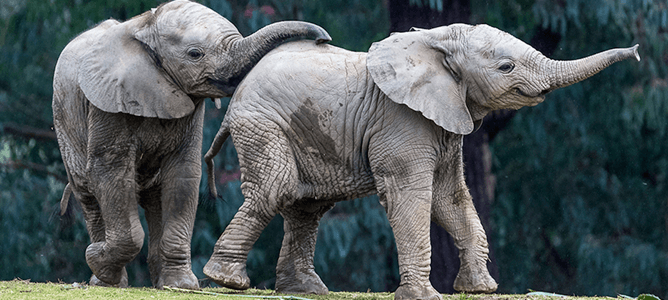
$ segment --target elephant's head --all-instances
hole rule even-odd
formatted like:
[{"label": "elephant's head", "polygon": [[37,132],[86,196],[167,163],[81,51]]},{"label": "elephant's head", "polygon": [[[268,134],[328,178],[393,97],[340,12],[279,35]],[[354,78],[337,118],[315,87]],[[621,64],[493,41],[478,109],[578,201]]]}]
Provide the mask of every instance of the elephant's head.
[{"label": "elephant's head", "polygon": [[613,63],[629,58],[640,59],[636,47],[609,50],[581,59],[570,61],[557,61],[549,59],[527,44],[507,33],[486,25],[473,26],[461,24],[454,24],[429,30],[420,30],[395,34],[384,40],[373,44],[368,53],[367,67],[376,84],[393,101],[404,104],[418,111],[444,129],[459,134],[468,134],[474,130],[474,121],[480,120],[490,111],[500,109],[518,109],[525,106],[533,106],[543,101],[547,93],[555,89],[573,84],[592,76]]},{"label": "elephant's head", "polygon": [[238,84],[263,55],[287,40],[299,38],[311,38],[320,43],[331,39],[325,30],[315,25],[304,22],[290,21],[274,23],[245,38],[238,31],[233,24],[212,10],[198,3],[185,0],[176,0],[162,5],[123,23],[114,22],[99,36],[81,60],[78,75],[80,88],[92,104],[106,112],[120,112],[140,116],[166,119],[182,117],[194,112],[195,102],[207,97],[214,98],[232,95]]}]

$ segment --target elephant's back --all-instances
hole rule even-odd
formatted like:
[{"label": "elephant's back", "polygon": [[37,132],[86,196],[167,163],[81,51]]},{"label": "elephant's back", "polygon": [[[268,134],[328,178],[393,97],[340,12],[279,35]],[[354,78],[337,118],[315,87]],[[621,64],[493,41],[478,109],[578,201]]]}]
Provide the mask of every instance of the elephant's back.
[{"label": "elephant's back", "polygon": [[366,55],[366,52],[359,52],[351,51],[335,46],[325,43],[317,44],[313,41],[309,40],[298,40],[285,43],[277,47],[268,53],[264,58],[268,58],[281,53],[298,53],[310,55],[342,55],[346,56],[355,55]]},{"label": "elephant's back", "polygon": [[[236,109],[249,109],[261,102],[263,107],[270,107],[278,111],[285,110],[290,111],[300,106],[306,101],[316,101],[322,104],[344,101],[364,88],[366,83],[359,80],[366,78],[366,53],[350,51],[326,44],[317,45],[312,41],[294,41],[282,45],[273,50],[263,57],[238,86],[230,105],[240,107]],[[263,110],[263,114],[269,113]]]},{"label": "elephant's back", "polygon": [[[303,40],[290,42],[280,46],[265,55],[246,77],[247,81],[276,81],[275,89],[288,88],[300,84],[316,87],[321,86],[336,86],[336,81],[349,80],[360,77],[366,69],[366,53],[350,51],[327,44],[316,44],[312,41]],[[291,84],[285,84],[284,80],[292,80]]]},{"label": "elephant's back", "polygon": [[313,75],[326,74],[344,76],[346,67],[356,67],[360,66],[365,67],[366,53],[349,51],[338,47],[327,44],[315,44],[313,41],[301,40],[283,44],[270,52],[259,62],[268,67],[290,72],[307,72],[315,74]]}]

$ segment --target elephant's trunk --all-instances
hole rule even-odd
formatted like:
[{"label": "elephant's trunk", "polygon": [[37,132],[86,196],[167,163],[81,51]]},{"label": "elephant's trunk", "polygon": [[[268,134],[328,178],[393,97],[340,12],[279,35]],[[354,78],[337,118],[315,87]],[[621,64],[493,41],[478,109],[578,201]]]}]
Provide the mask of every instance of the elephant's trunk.
[{"label": "elephant's trunk", "polygon": [[548,82],[550,86],[550,90],[552,90],[570,85],[586,79],[596,74],[612,64],[626,59],[635,57],[639,61],[640,57],[637,51],[638,45],[627,48],[622,48],[612,49],[605,51],[580,59],[568,61],[564,61],[548,60],[544,66],[550,70],[545,74],[549,74]]},{"label": "elephant's trunk", "polygon": [[232,42],[231,46],[228,51],[230,52],[229,61],[225,63],[225,70],[219,70],[222,74],[218,74],[223,80],[219,84],[222,90],[231,95],[241,81],[246,75],[259,61],[264,55],[284,42],[305,38],[306,39],[314,39],[318,44],[328,42],[332,39],[327,32],[319,26],[307,22],[295,21],[281,21],[264,27],[248,37],[238,39]]}]

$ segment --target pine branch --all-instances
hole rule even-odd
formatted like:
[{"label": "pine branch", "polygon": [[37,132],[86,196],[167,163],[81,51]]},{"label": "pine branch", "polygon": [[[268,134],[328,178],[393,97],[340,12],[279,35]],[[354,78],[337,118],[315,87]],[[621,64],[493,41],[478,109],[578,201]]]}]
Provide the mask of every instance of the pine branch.
[{"label": "pine branch", "polygon": [[45,165],[29,162],[14,161],[10,161],[5,163],[0,163],[0,167],[6,167],[12,169],[27,169],[47,174],[55,178],[55,179],[64,183],[68,183],[68,178],[60,174],[49,171]]},{"label": "pine branch", "polygon": [[30,139],[40,140],[55,141],[57,136],[53,130],[47,130],[24,125],[20,125],[12,122],[6,122],[1,124],[0,125],[0,132],[14,135]]}]

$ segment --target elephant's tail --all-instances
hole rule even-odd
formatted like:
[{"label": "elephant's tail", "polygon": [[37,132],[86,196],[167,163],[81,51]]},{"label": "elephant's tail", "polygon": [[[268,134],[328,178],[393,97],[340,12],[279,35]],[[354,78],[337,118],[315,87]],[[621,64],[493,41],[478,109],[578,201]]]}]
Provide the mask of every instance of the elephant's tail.
[{"label": "elephant's tail", "polygon": [[207,165],[207,181],[209,188],[210,197],[215,198],[222,198],[217,192],[215,182],[215,178],[214,169],[215,165],[213,159],[218,153],[222,147],[223,143],[224,143],[230,135],[229,124],[224,120],[221,125],[220,129],[217,133],[211,146],[207,152],[204,157],[205,162]]},{"label": "elephant's tail", "polygon": [[60,203],[60,212],[61,216],[64,215],[67,209],[68,203],[72,192],[70,183],[68,182],[64,189],[62,197]]}]

